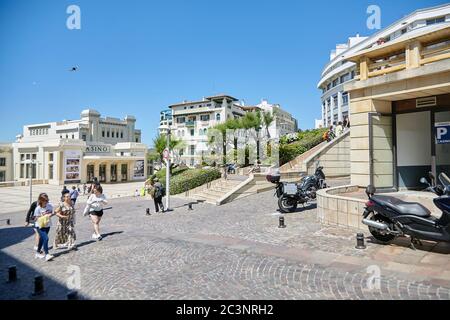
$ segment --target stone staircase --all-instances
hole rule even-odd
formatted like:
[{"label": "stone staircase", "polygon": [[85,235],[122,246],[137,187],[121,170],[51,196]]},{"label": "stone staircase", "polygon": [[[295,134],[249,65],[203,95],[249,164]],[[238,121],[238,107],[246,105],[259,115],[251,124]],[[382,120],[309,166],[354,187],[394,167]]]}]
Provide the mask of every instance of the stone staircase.
[{"label": "stone staircase", "polygon": [[218,200],[231,191],[244,181],[248,177],[242,176],[235,176],[229,175],[227,180],[223,179],[219,179],[210,183],[207,187],[202,190],[192,192],[189,196],[189,198],[197,200],[216,205]]},{"label": "stone staircase", "polygon": [[280,167],[280,171],[283,172],[306,172],[306,169],[304,165],[304,161],[324,147],[328,143],[325,141],[321,143],[302,154],[293,160],[287,163]]}]

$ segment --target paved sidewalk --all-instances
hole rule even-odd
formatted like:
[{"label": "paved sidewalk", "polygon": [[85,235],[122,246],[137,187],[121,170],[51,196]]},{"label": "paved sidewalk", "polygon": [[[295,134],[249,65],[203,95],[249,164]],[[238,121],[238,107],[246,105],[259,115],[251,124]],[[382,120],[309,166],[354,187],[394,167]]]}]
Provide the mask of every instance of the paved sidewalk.
[{"label": "paved sidewalk", "polygon": [[[85,299],[446,299],[450,299],[450,246],[446,244],[425,243],[416,252],[408,248],[408,242],[402,239],[389,246],[383,246],[367,239],[367,250],[355,250],[355,231],[317,224],[314,204],[285,216],[287,228],[278,229],[277,201],[270,190],[220,207],[200,203],[194,204],[192,212],[187,209],[187,200],[172,198],[174,209],[172,213],[145,215],[146,208],[154,209],[150,199],[136,198],[117,199],[110,201],[113,209],[106,212],[102,222],[103,242],[91,241],[92,226],[87,218],[78,217],[77,234],[80,247],[76,252],[59,251],[54,261],[48,263],[34,259],[32,229],[21,227],[22,212],[11,214],[14,226],[0,228],[0,275],[6,277],[7,266],[17,265],[20,281],[11,285],[0,280],[0,299],[30,299],[34,274],[44,274],[47,290],[42,299],[64,299],[68,290],[66,284],[74,267],[80,270],[81,287],[79,292]],[[374,271],[380,270],[379,281],[370,281]],[[52,229],[49,237],[55,237]]]}]

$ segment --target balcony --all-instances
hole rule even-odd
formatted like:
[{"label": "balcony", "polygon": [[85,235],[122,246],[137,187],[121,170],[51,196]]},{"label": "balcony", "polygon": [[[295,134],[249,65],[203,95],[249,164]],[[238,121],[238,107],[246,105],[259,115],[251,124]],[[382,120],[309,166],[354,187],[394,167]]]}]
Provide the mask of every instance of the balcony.
[{"label": "balcony", "polygon": [[433,72],[433,68],[421,68],[439,63],[444,63],[450,61],[450,25],[447,23],[443,25],[421,28],[387,43],[380,45],[361,51],[347,59],[358,64],[356,81],[365,81],[370,79],[410,70],[417,69],[422,69],[425,74]]},{"label": "balcony", "polygon": [[194,127],[196,125],[196,121],[190,120],[188,121],[186,121],[185,124],[187,127]]}]

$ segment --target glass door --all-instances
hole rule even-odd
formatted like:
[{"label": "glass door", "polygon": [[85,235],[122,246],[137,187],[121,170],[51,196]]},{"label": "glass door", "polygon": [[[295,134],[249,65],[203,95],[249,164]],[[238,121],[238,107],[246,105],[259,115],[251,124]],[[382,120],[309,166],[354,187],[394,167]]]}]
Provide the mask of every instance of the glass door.
[{"label": "glass door", "polygon": [[122,164],[121,167],[121,173],[122,179],[120,180],[124,181],[127,181],[128,179],[128,165],[126,164]]},{"label": "glass door", "polygon": [[435,137],[435,154],[434,161],[435,175],[438,176],[441,172],[445,172],[448,175],[450,175],[450,110],[446,111],[434,112],[435,118],[435,125],[434,131]]},{"label": "glass door", "polygon": [[87,165],[87,180],[88,182],[92,182],[94,180],[95,174],[95,166],[93,165]]},{"label": "glass door", "polygon": [[117,182],[117,166],[116,164],[112,164],[111,167],[111,182]]},{"label": "glass door", "polygon": [[106,182],[106,166],[107,165],[103,164],[99,166],[99,172],[100,178],[100,182],[102,182],[102,183]]}]

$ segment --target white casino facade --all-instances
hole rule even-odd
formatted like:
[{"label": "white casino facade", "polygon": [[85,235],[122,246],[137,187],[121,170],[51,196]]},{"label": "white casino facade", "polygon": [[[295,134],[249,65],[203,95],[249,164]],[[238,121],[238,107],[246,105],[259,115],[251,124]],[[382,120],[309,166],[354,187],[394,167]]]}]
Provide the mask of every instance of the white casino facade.
[{"label": "white casino facade", "polygon": [[126,116],[123,120],[109,117],[102,118],[99,112],[91,109],[81,112],[81,120],[71,120],[24,126],[23,132],[12,145],[13,149],[13,164],[14,180],[23,181],[32,178],[41,182],[56,185],[69,184],[88,183],[96,177],[101,183],[119,183],[137,181],[144,181],[147,177],[146,155],[148,149],[146,145],[141,143],[141,131],[135,129],[136,119],[132,116]]}]

